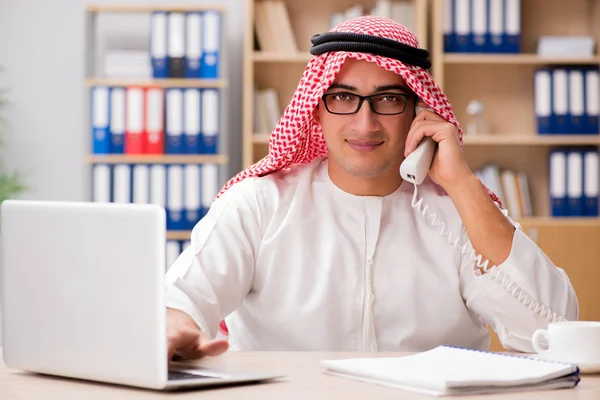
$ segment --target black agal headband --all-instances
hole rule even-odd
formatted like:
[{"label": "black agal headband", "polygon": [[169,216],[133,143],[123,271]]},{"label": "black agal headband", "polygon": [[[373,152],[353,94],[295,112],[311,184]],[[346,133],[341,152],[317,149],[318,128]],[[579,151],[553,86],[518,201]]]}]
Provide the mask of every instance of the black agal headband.
[{"label": "black agal headband", "polygon": [[312,46],[309,51],[313,55],[317,55],[334,51],[343,51],[369,53],[395,59],[407,64],[417,66],[428,70],[431,66],[431,62],[429,59],[429,53],[426,49],[415,48],[397,41],[377,36],[350,32],[328,32],[326,33],[313,35],[311,39]]}]

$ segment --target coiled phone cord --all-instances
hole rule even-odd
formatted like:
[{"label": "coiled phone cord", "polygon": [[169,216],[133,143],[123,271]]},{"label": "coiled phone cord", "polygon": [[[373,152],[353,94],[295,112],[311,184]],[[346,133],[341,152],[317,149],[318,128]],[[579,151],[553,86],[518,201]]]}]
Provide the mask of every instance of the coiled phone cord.
[{"label": "coiled phone cord", "polygon": [[[544,305],[540,304],[537,300],[523,290],[502,271],[494,265],[490,266],[489,260],[483,260],[482,255],[477,255],[468,238],[462,246],[460,242],[460,237],[453,238],[453,234],[450,230],[446,230],[446,223],[440,220],[435,212],[428,213],[429,204],[424,204],[423,198],[417,199],[418,193],[417,188],[418,184],[414,183],[414,189],[411,204],[434,229],[439,229],[442,237],[446,238],[449,244],[463,255],[468,254],[469,262],[475,262],[479,270],[483,270],[482,274],[489,273],[494,280],[506,289],[509,293],[533,312],[545,318],[550,322],[566,321],[564,318]],[[508,211],[502,210],[503,214],[507,217]]]}]

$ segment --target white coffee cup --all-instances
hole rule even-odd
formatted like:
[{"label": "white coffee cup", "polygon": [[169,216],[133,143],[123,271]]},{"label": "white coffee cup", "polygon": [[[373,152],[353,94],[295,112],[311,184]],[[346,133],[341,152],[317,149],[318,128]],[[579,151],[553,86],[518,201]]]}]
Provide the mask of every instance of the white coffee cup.
[{"label": "white coffee cup", "polygon": [[[543,357],[555,360],[576,363],[595,362],[600,363],[600,322],[594,321],[562,321],[548,324],[548,329],[539,329],[535,331],[532,337],[532,345],[536,352]],[[544,339],[548,346],[547,350],[540,346],[540,339]]]}]

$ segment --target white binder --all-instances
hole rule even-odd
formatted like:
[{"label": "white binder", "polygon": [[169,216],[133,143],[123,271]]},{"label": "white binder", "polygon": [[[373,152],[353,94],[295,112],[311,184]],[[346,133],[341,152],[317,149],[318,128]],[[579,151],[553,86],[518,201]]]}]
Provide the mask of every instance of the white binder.
[{"label": "white binder", "polygon": [[202,32],[202,14],[198,12],[190,12],[186,14],[185,26],[186,34],[185,46],[186,50],[185,52],[186,62],[186,78],[200,78],[200,72],[202,53],[203,53],[202,42],[203,37]]},{"label": "white binder", "polygon": [[150,167],[150,203],[164,207],[165,207],[166,203],[166,166],[161,164],[155,164]]},{"label": "white binder", "polygon": [[146,204],[150,203],[150,170],[148,165],[141,164],[133,165],[133,203],[140,204]]},{"label": "white binder", "polygon": [[113,202],[118,203],[131,203],[131,169],[130,165],[126,164],[117,164],[114,166],[113,193]]},{"label": "white binder", "polygon": [[185,200],[184,198],[187,229],[192,230],[201,217],[201,201],[200,194],[201,190],[200,186],[201,178],[201,166],[196,164],[188,164],[184,166],[185,184],[184,190],[185,194]]},{"label": "white binder", "polygon": [[488,15],[488,0],[472,0],[472,36],[473,38],[472,51],[480,53],[483,53],[487,51],[488,21],[487,15]]},{"label": "white binder", "polygon": [[552,89],[553,94],[552,99],[555,132],[559,134],[564,134],[568,133],[568,85],[567,70],[564,68],[555,68],[552,73]]},{"label": "white binder", "polygon": [[211,205],[215,199],[219,191],[219,168],[217,164],[202,164],[202,175],[201,179],[202,185],[202,214],[205,215],[208,211]]},{"label": "white binder", "polygon": [[167,219],[167,225],[169,230],[180,230],[185,229],[183,202],[183,195],[184,191],[183,186],[183,165],[169,165],[167,168],[167,200],[166,209],[168,218]]},{"label": "white binder", "polygon": [[568,94],[569,92],[568,100],[569,114],[570,118],[568,122],[568,133],[573,134],[579,134],[584,133],[584,82],[583,71],[574,69],[568,71]]},{"label": "white binder", "polygon": [[185,152],[189,154],[196,154],[200,153],[200,142],[201,120],[201,94],[200,89],[194,88],[185,89],[184,96],[184,125],[183,129],[185,136]]},{"label": "white binder", "polygon": [[210,154],[216,154],[217,152],[219,129],[220,110],[219,103],[219,92],[215,89],[204,89],[202,92],[201,107],[202,107],[201,122],[202,126],[203,152]]},{"label": "white binder", "polygon": [[92,182],[93,186],[92,195],[92,202],[104,202],[106,203],[111,202],[111,167],[106,164],[95,164],[92,169]]},{"label": "white binder", "polygon": [[503,47],[504,39],[504,23],[505,19],[504,4],[503,0],[489,0],[489,25],[490,39],[489,48],[491,52],[501,52]]},{"label": "white binder", "polygon": [[183,147],[182,134],[183,136],[183,90],[176,88],[170,88],[166,90],[166,146],[165,146],[167,154],[181,154]]},{"label": "white binder", "polygon": [[567,155],[567,195],[569,215],[574,216],[583,216],[583,157],[581,151],[569,151]]}]

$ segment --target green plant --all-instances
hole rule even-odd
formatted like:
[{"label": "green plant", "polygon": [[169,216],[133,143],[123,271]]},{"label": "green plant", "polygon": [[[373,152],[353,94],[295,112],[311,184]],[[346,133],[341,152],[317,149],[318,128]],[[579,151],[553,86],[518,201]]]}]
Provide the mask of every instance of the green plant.
[{"label": "green plant", "polygon": [[[3,166],[0,165],[0,203],[6,199],[15,197],[27,190],[27,186],[23,182],[21,175],[17,172],[10,172],[5,170]],[[3,130],[7,127],[8,123],[2,112],[7,108],[10,103],[7,95],[8,91],[6,88],[0,88],[0,145],[4,145],[4,141],[2,140]],[[2,72],[2,68],[0,68],[0,72]]]}]

